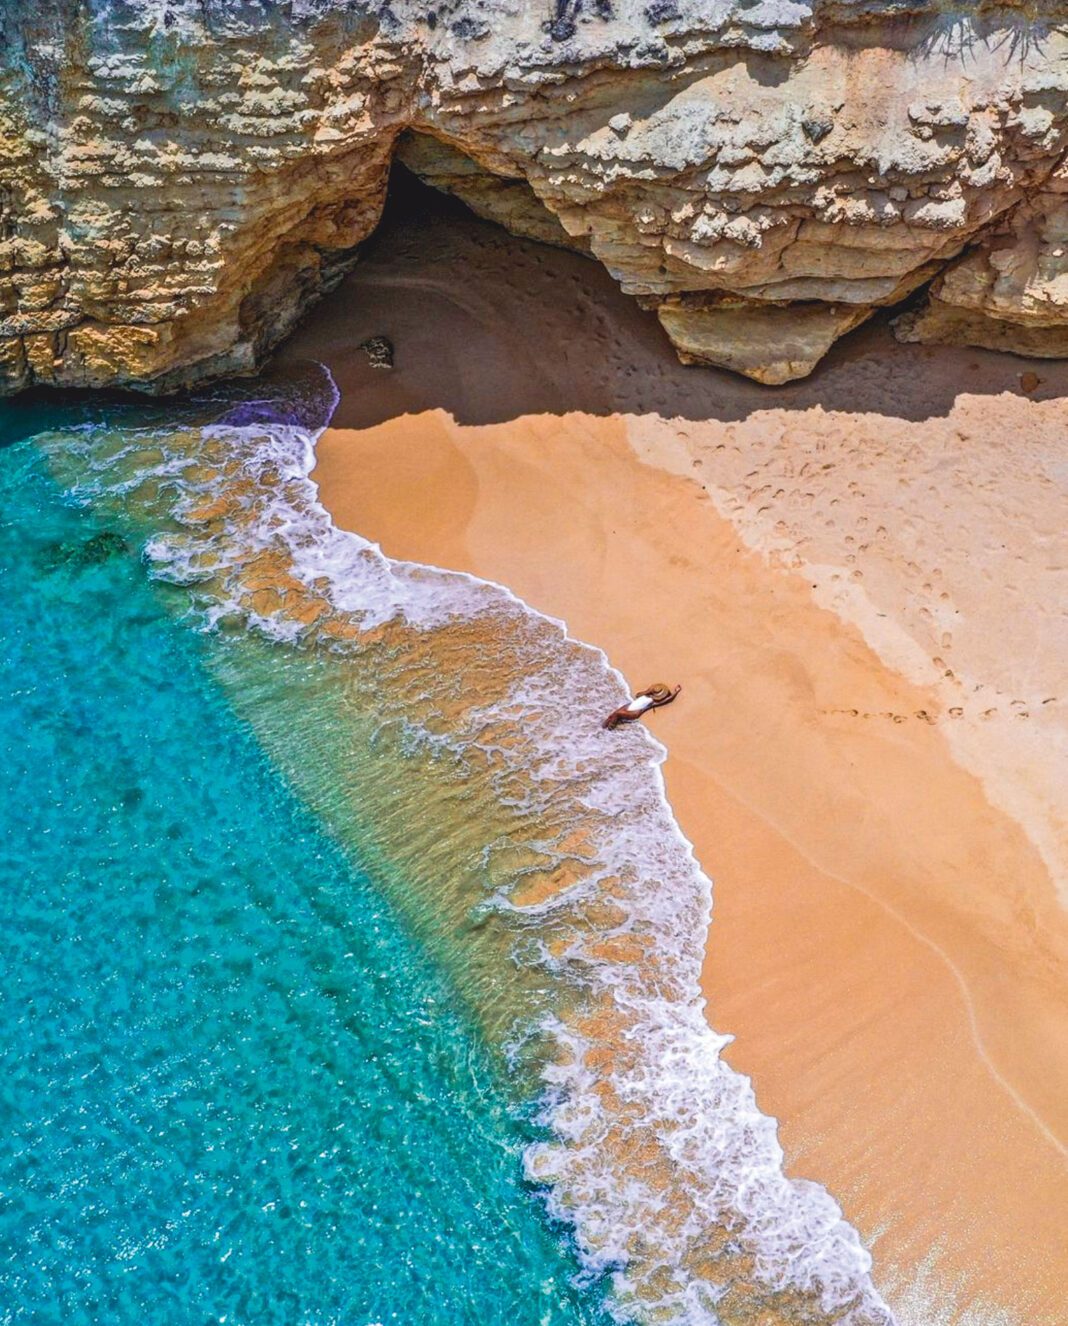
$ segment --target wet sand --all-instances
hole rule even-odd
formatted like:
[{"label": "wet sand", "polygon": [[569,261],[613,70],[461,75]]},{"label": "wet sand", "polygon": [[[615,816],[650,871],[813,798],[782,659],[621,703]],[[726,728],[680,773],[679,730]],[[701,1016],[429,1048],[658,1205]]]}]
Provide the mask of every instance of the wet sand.
[{"label": "wet sand", "polygon": [[[675,365],[656,328],[583,259],[515,241],[414,195],[420,209],[388,221],[363,265],[285,351],[326,361],[343,391],[336,424],[321,441],[316,479],[336,522],[381,542],[386,552],[496,579],[606,652],[636,687],[658,679],[684,682],[681,701],[647,720],[671,752],[665,771],[671,803],[716,889],[704,982],[712,1024],[737,1036],[728,1058],[753,1077],[761,1107],[778,1118],[789,1173],[826,1183],[874,1249],[877,1280],[906,1323],[1063,1323],[1068,1260],[1068,914],[1057,898],[1068,850],[1063,831],[1065,592],[1064,488],[1068,482],[1068,368],[1042,364],[1036,400],[1021,393],[1018,374],[1036,366],[1006,357],[896,346],[878,326],[839,349],[812,381],[776,391]],[[383,331],[397,344],[397,369],[376,374],[357,345]]]}]

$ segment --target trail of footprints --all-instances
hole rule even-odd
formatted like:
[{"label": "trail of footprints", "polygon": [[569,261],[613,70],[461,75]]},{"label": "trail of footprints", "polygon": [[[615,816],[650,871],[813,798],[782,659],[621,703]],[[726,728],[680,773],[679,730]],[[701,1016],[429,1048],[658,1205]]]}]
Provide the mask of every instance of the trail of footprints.
[{"label": "trail of footprints", "polygon": [[[728,496],[727,508],[760,521],[772,521],[771,533],[782,542],[790,541],[795,558],[812,542],[799,519],[791,518],[791,510],[821,522],[825,529],[841,534],[844,568],[829,577],[829,584],[864,580],[858,561],[889,538],[886,524],[872,524],[867,515],[853,512],[849,532],[838,530],[841,498],[822,483],[845,460],[862,476],[845,484],[845,492],[857,504],[867,500],[863,472],[878,468],[883,448],[867,430],[859,429],[843,457],[840,439],[813,437],[809,431],[802,439],[801,461],[789,451],[790,433],[785,429],[762,454],[761,463],[732,479],[726,470],[719,480]],[[978,686],[988,694],[944,709],[919,709],[909,712],[871,711],[853,707],[823,708],[819,713],[859,720],[900,724],[920,722],[932,726],[973,717],[983,722],[1029,720],[1060,700],[1056,695],[1009,699]],[[912,593],[912,610],[948,654],[953,648],[952,632],[943,628],[955,614],[942,569],[909,559],[904,565],[920,587]],[[897,512],[901,529],[914,539],[915,554],[923,554],[930,534],[909,506],[909,491],[923,487],[934,493],[939,480],[918,464],[914,474],[897,477],[901,495]],[[726,439],[710,448],[705,458],[691,458],[694,470],[706,469],[706,461],[725,451],[751,460],[763,439],[753,433],[741,438],[734,427],[726,427]],[[932,660],[947,681],[957,680],[954,672],[940,656]],[[992,486],[969,472],[969,483],[984,489]],[[829,446],[835,449],[836,460],[822,460]],[[905,447],[899,458],[906,459],[911,448]],[[700,485],[708,492],[707,480]]]},{"label": "trail of footprints", "polygon": [[[821,708],[819,712],[826,715],[833,715],[865,720],[881,720],[900,724],[911,721],[919,721],[933,726],[948,720],[958,720],[965,717],[965,707],[957,705],[949,707],[944,713],[934,713],[927,709],[920,709],[907,714],[890,711],[871,711],[847,707]],[[1058,702],[1057,695],[1041,698],[1037,703],[1014,699],[1002,706],[997,705],[986,708],[978,713],[978,719],[985,721],[1000,718],[1030,719],[1032,711]]]}]

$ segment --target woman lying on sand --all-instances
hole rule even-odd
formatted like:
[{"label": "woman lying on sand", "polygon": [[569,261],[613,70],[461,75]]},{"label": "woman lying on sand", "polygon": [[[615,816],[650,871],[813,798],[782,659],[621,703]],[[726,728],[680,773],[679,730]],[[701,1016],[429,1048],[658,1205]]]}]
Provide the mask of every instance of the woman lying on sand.
[{"label": "woman lying on sand", "polygon": [[637,693],[627,705],[611,712],[601,725],[611,731],[621,723],[637,720],[648,710],[670,704],[677,696],[681,690],[681,685],[676,686],[673,690],[661,682],[648,687]]}]

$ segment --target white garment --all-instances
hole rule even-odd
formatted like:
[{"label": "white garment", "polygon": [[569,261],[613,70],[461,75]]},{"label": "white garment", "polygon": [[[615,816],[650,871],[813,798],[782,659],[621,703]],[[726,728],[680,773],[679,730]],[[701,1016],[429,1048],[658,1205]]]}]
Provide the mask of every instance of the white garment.
[{"label": "white garment", "polygon": [[653,699],[649,696],[645,695],[633,698],[625,708],[628,713],[640,714],[653,705]]}]

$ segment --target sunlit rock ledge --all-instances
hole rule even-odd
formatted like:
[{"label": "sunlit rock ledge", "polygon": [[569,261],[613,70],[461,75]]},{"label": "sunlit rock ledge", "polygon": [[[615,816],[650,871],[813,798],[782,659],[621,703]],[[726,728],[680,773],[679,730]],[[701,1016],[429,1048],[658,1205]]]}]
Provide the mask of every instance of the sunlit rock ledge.
[{"label": "sunlit rock ledge", "polygon": [[807,374],[835,340],[880,308],[906,302],[897,330],[908,339],[975,344],[1047,357],[1068,354],[1068,3],[951,5],[917,0],[443,0],[426,4],[362,0],[6,0],[0,11],[0,387],[9,392],[34,383],[171,390],[207,377],[251,370],[351,265],[379,219],[395,150],[414,171],[520,235],[578,247],[602,263],[625,290],[655,309],[684,360],[723,365],[772,384]]}]

